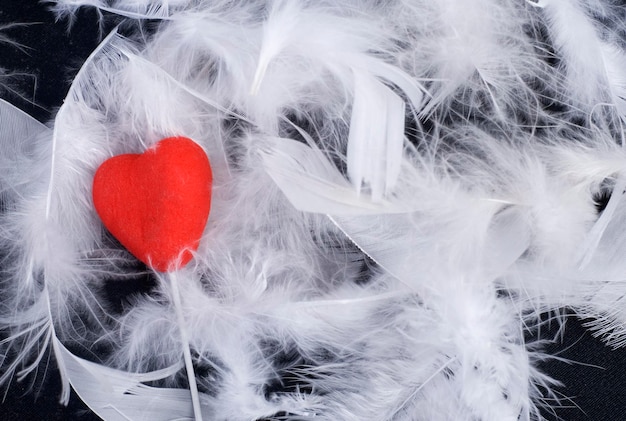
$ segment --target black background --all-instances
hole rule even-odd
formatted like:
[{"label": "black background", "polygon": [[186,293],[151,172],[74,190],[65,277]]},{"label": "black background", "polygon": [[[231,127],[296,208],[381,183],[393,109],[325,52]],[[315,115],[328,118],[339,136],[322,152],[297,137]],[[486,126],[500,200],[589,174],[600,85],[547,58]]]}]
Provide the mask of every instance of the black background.
[{"label": "black background", "polygon": [[[27,25],[12,27],[1,32],[24,45],[22,49],[0,43],[0,66],[9,72],[33,75],[10,78],[10,90],[0,91],[0,96],[46,124],[51,120],[66,94],[72,79],[82,63],[93,50],[101,37],[117,23],[108,16],[103,27],[95,10],[84,9],[77,13],[71,26],[68,20],[57,21],[46,5],[33,0],[0,0],[0,25],[22,23]],[[566,386],[555,390],[561,398],[561,408],[556,410],[556,416],[547,411],[543,414],[547,419],[582,420],[626,420],[626,350],[612,350],[585,330],[577,318],[568,318],[563,338],[544,348],[546,352],[572,362],[552,360],[541,365],[542,370],[562,382]],[[37,376],[22,384],[13,382],[0,406],[0,420],[98,420],[73,394],[69,407],[59,406],[60,384],[53,360],[48,362],[49,368],[43,365]],[[543,328],[542,337],[550,339],[557,335],[556,323]],[[529,332],[529,339],[536,334]]]}]

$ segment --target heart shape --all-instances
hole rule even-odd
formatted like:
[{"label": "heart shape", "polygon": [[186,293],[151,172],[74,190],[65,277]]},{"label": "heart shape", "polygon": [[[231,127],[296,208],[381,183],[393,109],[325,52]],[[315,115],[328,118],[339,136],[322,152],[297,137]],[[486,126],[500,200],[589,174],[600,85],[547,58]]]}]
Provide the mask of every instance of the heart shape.
[{"label": "heart shape", "polygon": [[134,256],[154,269],[162,272],[175,270],[187,264],[192,258],[192,251],[196,250],[208,219],[211,201],[212,173],[208,157],[201,147],[189,138],[181,137],[172,137],[161,140],[141,154],[124,154],[106,160],[96,171],[93,184],[93,194],[94,206],[104,225]]}]

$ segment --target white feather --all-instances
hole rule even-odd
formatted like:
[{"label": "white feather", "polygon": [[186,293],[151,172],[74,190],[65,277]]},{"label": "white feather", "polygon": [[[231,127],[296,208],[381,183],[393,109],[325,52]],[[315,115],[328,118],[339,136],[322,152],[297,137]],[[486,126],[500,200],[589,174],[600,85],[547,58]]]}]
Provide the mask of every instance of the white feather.
[{"label": "white feather", "polygon": [[194,420],[194,415],[190,398],[188,391],[181,389],[154,388],[143,384],[170,376],[181,368],[176,366],[149,373],[130,373],[109,368],[80,358],[71,353],[58,339],[52,338],[52,345],[59,362],[64,368],[70,382],[82,400],[99,416],[106,420],[161,420],[165,421],[178,420]]},{"label": "white feather", "polygon": [[404,139],[404,103],[401,98],[374,77],[356,72],[354,78],[355,92],[350,124],[350,131],[347,148],[347,170],[356,191],[360,193],[364,183],[370,188],[373,201],[378,201],[391,193],[400,173]]},{"label": "white feather", "polygon": [[271,143],[267,142],[266,147],[260,151],[267,172],[296,209],[307,212],[324,213],[334,215],[380,213],[395,213],[408,211],[400,204],[396,204],[382,200],[375,201],[366,196],[357,194],[349,183],[327,159],[322,152],[299,142],[288,139],[277,139]]}]

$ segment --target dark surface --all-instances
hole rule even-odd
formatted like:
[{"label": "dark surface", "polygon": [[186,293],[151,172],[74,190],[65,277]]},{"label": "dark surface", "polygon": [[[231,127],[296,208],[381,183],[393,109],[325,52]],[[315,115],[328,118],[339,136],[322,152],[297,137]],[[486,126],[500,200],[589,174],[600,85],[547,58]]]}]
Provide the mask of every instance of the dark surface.
[{"label": "dark surface", "polygon": [[[553,413],[543,411],[547,420],[554,421],[561,419],[571,421],[583,420],[596,421],[617,421],[626,420],[626,374],[623,370],[626,366],[626,349],[613,350],[591,334],[579,319],[572,317],[566,321],[563,338],[543,348],[546,353],[563,360],[553,359],[541,365],[542,371],[563,383],[565,387],[555,388],[555,392],[560,401],[550,403],[555,407],[562,406]],[[558,334],[556,325],[552,325],[541,337],[551,339]]]},{"label": "dark surface", "polygon": [[[101,35],[98,16],[93,10],[85,10],[78,13],[70,31],[67,21],[56,22],[54,17],[45,6],[33,0],[0,0],[0,24],[23,23],[28,25],[14,27],[1,32],[26,46],[22,49],[0,44],[0,66],[11,72],[33,75],[12,78],[11,91],[0,92],[0,96],[42,121],[47,122],[61,104],[71,81],[81,64],[95,47]],[[565,407],[558,410],[555,416],[545,412],[546,419],[585,420],[598,421],[626,420],[626,350],[613,351],[588,333],[575,318],[567,321],[563,342],[546,347],[547,353],[573,361],[568,363],[553,360],[542,365],[543,370],[568,386],[556,390],[562,398],[560,404]],[[0,407],[0,420],[97,420],[74,395],[68,407],[59,406],[60,384],[56,370],[42,368],[36,378],[24,384],[13,383]],[[552,329],[545,329],[543,337],[551,338],[557,331],[553,324]],[[50,367],[54,367],[54,361],[50,361]],[[109,21],[104,31],[111,26]]]},{"label": "dark surface", "polygon": [[13,91],[4,93],[3,97],[42,122],[47,121],[61,104],[67,92],[70,82],[82,63],[97,44],[100,33],[99,22],[95,11],[87,9],[78,13],[70,31],[68,21],[55,22],[55,16],[49,12],[47,6],[34,0],[3,0],[0,4],[0,25],[19,24],[3,30],[2,34],[21,44],[22,48],[0,43],[0,67],[7,69],[8,73],[15,72],[18,76],[11,79]]}]

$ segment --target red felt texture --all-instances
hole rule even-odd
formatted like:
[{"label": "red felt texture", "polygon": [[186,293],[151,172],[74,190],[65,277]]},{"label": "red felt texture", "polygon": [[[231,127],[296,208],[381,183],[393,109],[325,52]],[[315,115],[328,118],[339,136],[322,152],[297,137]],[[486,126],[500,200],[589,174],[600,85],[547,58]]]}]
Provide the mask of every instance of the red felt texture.
[{"label": "red felt texture", "polygon": [[124,154],[108,159],[96,171],[93,184],[93,197],[95,208],[105,227],[136,257],[155,270],[163,272],[176,270],[189,262],[198,246],[209,216],[211,200],[212,173],[208,157],[201,147],[190,139],[183,137],[172,137],[161,140],[142,154]]}]

